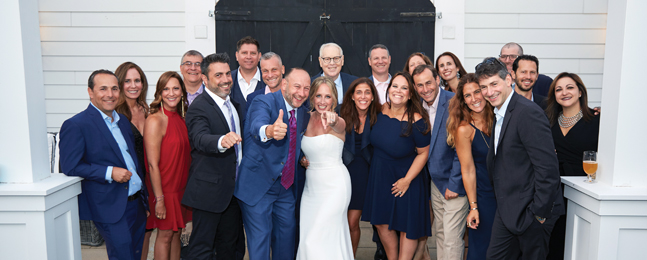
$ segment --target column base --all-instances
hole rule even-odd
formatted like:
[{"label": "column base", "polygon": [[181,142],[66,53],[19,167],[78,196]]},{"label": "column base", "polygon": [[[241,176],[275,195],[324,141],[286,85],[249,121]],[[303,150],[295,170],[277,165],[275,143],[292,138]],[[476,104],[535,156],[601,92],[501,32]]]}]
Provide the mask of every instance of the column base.
[{"label": "column base", "polygon": [[81,178],[75,177],[69,177],[62,174],[54,173],[49,177],[36,183],[16,184],[0,184],[0,235],[0,254],[2,259],[27,259],[31,260],[54,259],[76,259],[81,260],[81,252],[78,205],[77,195],[81,193]]},{"label": "column base", "polygon": [[647,239],[647,190],[643,187],[614,187],[605,183],[598,182],[591,184],[583,182],[587,177],[561,177],[564,185],[564,194],[568,201],[565,255],[566,260],[584,259],[588,260],[639,259],[647,255],[647,247],[643,244]]}]

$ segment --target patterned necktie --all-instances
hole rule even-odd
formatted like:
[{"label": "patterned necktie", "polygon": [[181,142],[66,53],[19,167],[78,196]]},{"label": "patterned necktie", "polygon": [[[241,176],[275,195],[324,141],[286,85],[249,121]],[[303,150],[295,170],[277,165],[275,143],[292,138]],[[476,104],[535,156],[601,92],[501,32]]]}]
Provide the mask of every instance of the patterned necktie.
[{"label": "patterned necktie", "polygon": [[[235,117],[234,119],[232,107],[229,99],[227,99],[224,104],[228,108],[230,120],[230,130],[233,132],[237,133],[235,122]],[[236,157],[236,178],[237,180],[238,172],[238,166],[239,166],[238,162],[238,158],[239,144],[235,144],[234,146]]]},{"label": "patterned necktie", "polygon": [[287,189],[293,184],[294,180],[294,174],[296,142],[297,138],[296,129],[297,125],[296,127],[295,109],[290,111],[289,126],[289,144],[288,157],[283,169],[282,172],[281,185]]}]

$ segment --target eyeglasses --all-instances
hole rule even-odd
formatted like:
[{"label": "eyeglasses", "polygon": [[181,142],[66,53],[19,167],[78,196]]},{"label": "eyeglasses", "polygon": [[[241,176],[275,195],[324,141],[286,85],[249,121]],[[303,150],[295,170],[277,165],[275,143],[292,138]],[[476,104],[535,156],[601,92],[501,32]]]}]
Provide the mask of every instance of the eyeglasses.
[{"label": "eyeglasses", "polygon": [[183,63],[180,65],[184,65],[188,67],[192,67],[194,64],[196,67],[200,67],[201,66],[201,62],[196,62],[194,63],[190,61],[187,61]]},{"label": "eyeglasses", "polygon": [[503,67],[503,68],[507,68],[505,64],[500,61],[500,60],[493,57],[489,57],[491,58],[488,58],[482,62],[475,66],[475,70],[478,70],[482,65],[497,64]]},{"label": "eyeglasses", "polygon": [[319,57],[323,60],[324,64],[329,64],[332,60],[335,63],[339,63],[341,60],[342,56],[337,56],[333,57]]},{"label": "eyeglasses", "polygon": [[499,55],[500,58],[504,60],[506,59],[510,59],[514,60],[520,55]]}]

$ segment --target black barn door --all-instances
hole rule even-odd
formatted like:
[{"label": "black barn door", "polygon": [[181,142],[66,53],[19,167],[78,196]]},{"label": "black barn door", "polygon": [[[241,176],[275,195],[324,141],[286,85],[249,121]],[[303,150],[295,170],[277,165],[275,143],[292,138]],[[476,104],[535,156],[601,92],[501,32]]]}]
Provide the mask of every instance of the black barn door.
[{"label": "black barn door", "polygon": [[345,63],[342,71],[357,76],[370,76],[370,68],[367,63],[368,51],[373,44],[382,43],[388,47],[392,57],[390,72],[393,73],[402,69],[407,58],[410,54],[417,51],[422,52],[433,59],[435,8],[429,0],[362,0],[220,0],[215,7],[216,25],[216,52],[228,52],[232,58],[231,67],[236,69],[239,65],[235,60],[236,42],[247,35],[252,36],[260,42],[262,53],[272,51],[280,55],[286,68],[301,67],[313,75],[321,70],[318,62],[319,48],[323,43],[334,42],[340,45],[344,51]]}]

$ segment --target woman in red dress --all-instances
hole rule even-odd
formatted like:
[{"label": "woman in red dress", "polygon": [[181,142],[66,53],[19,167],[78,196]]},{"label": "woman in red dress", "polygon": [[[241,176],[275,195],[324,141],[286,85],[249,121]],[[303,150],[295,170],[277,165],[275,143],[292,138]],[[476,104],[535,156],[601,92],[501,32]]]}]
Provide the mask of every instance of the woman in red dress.
[{"label": "woman in red dress", "polygon": [[191,158],[187,129],[184,119],[184,114],[188,106],[186,97],[187,93],[180,75],[175,72],[169,71],[161,75],[158,81],[153,101],[150,106],[150,115],[146,120],[144,136],[144,141],[147,159],[148,174],[147,183],[149,193],[150,215],[147,221],[147,229],[158,228],[154,251],[154,258],[158,260],[173,259],[180,259],[180,238],[181,232],[187,222],[191,220],[191,211],[180,203],[185,190]]}]

